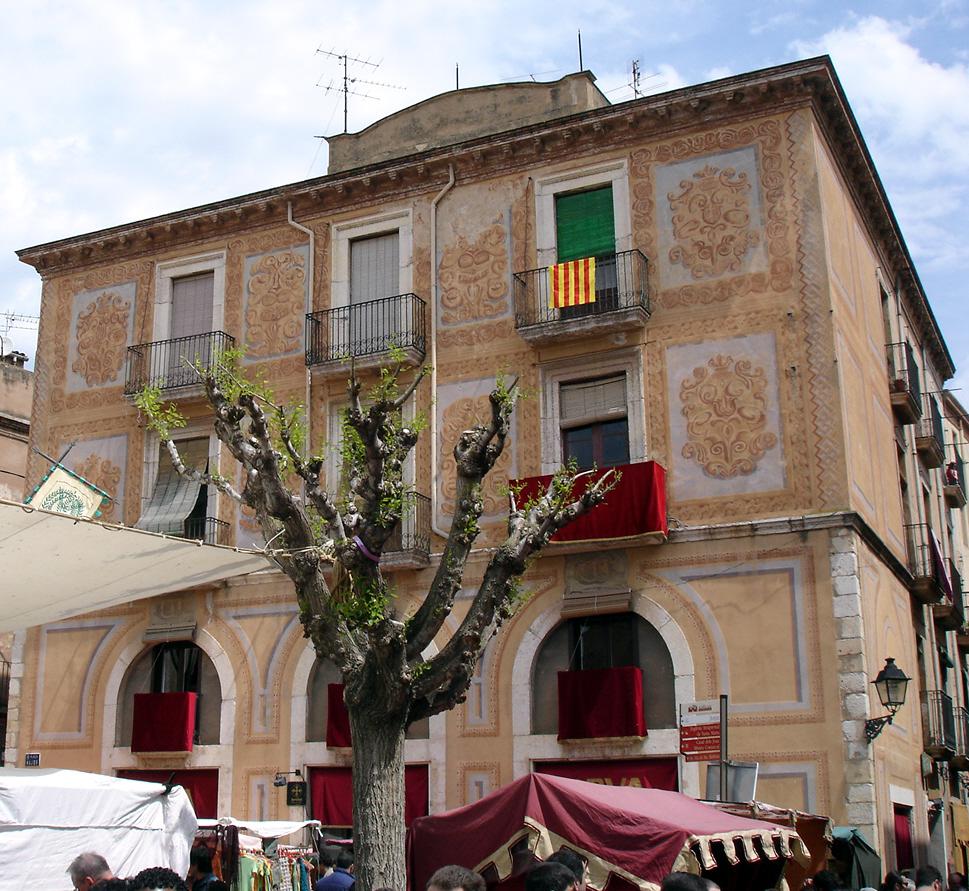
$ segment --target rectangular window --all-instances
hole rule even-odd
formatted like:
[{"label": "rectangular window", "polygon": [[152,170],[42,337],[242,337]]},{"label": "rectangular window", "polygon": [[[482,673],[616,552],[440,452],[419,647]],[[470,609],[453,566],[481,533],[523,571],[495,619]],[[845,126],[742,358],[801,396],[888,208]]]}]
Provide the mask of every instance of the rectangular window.
[{"label": "rectangular window", "polygon": [[[209,495],[207,486],[179,474],[172,464],[167,449],[162,444],[158,458],[158,473],[151,496],[146,503],[136,527],[145,530],[198,540],[209,540],[214,530],[209,530]],[[180,457],[186,466],[204,471],[208,468],[208,455],[209,441],[206,437],[177,442]]]},{"label": "rectangular window", "polygon": [[569,670],[607,669],[639,665],[637,627],[630,614],[621,615],[591,616],[569,620],[571,660]]},{"label": "rectangular window", "polygon": [[603,187],[585,191],[555,195],[555,213],[557,258],[558,262],[615,254],[616,244],[612,184]]},{"label": "rectangular window", "polygon": [[398,230],[391,232],[350,241],[350,305],[357,305],[398,295],[400,291],[399,236]]},{"label": "rectangular window", "polygon": [[172,281],[171,338],[186,337],[211,332],[213,328],[214,272],[204,273],[177,278]]},{"label": "rectangular window", "polygon": [[622,374],[605,378],[560,384],[559,411],[562,440],[563,461],[574,460],[580,470],[626,464],[630,461],[626,385],[626,375]]}]

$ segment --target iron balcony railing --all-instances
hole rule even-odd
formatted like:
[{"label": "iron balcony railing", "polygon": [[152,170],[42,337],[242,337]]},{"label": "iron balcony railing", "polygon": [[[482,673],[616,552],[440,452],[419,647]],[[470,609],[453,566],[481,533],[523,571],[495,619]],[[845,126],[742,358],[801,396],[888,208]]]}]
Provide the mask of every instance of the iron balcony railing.
[{"label": "iron balcony railing", "polygon": [[387,298],[320,311],[306,315],[306,366],[335,362],[343,362],[362,357],[379,355],[393,348],[417,352],[422,359],[426,350],[426,303],[411,292]]},{"label": "iron balcony railing", "polygon": [[939,600],[945,592],[945,566],[939,545],[930,526],[923,524],[907,524],[905,528],[908,559],[908,567],[912,575],[914,584],[913,592],[922,602],[933,603]]},{"label": "iron balcony railing", "polygon": [[204,371],[215,368],[225,352],[234,346],[235,339],[221,330],[183,337],[135,345],[128,348],[125,390],[125,395],[135,395],[147,386],[167,390],[201,385],[199,370]]},{"label": "iron balcony railing", "polygon": [[888,366],[890,385],[892,393],[906,393],[910,394],[916,405],[921,408],[922,398],[919,367],[915,358],[914,352],[908,342],[899,342],[887,345]]},{"label": "iron balcony railing", "polygon": [[956,728],[954,708],[951,697],[942,690],[923,691],[922,698],[923,722],[925,750],[937,758],[943,758],[956,750]]},{"label": "iron balcony railing", "polygon": [[936,398],[930,396],[926,399],[929,409],[927,416],[923,413],[922,419],[918,425],[916,435],[918,439],[930,439],[932,447],[944,454],[944,432],[941,412]]},{"label": "iron balcony railing", "polygon": [[965,624],[964,601],[963,584],[961,575],[952,559],[947,559],[949,576],[952,592],[952,601],[956,616],[957,621],[956,628],[960,628]]},{"label": "iron balcony railing", "polygon": [[947,462],[944,472],[944,487],[946,499],[952,507],[960,507],[966,504],[969,496],[966,486],[965,464],[958,450],[954,446],[950,453],[951,459]]},{"label": "iron balcony railing", "polygon": [[0,767],[4,766],[5,762],[5,745],[7,725],[7,719],[9,707],[9,692],[11,671],[11,667],[10,663],[0,657]]},{"label": "iron balcony railing", "polygon": [[420,494],[412,493],[407,496],[407,502],[402,513],[401,521],[385,544],[383,551],[386,555],[404,552],[417,552],[429,555],[431,539],[431,515],[430,498]]},{"label": "iron balcony railing", "polygon": [[637,249],[596,257],[596,276],[595,301],[577,306],[557,308],[550,305],[551,297],[550,266],[514,273],[514,296],[517,328],[598,316],[622,310],[639,309],[648,317],[650,310],[648,282],[648,263],[644,254]]},{"label": "iron balcony railing", "polygon": [[196,541],[202,541],[208,544],[215,544],[226,545],[230,544],[231,527],[229,523],[213,517],[189,517],[184,522],[184,532],[179,537]]}]

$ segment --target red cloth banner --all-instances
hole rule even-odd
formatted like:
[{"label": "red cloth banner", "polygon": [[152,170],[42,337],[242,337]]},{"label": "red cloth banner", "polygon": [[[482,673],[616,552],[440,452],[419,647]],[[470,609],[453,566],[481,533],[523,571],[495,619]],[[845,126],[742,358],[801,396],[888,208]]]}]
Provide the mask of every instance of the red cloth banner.
[{"label": "red cloth banner", "polygon": [[895,805],[893,814],[896,856],[896,869],[900,870],[913,868],[914,863],[911,820],[911,810]]},{"label": "red cloth banner", "polygon": [[[605,501],[557,532],[551,539],[556,542],[600,540],[631,537],[656,532],[667,534],[665,468],[653,461],[621,465],[613,468],[621,473],[621,478],[615,488],[606,496]],[[513,480],[510,485],[517,490],[516,503],[521,505],[544,492],[552,478],[551,474]],[[590,483],[599,479],[608,469],[604,468],[579,478],[573,488],[573,497],[578,497]]]},{"label": "red cloth banner", "polygon": [[352,745],[348,714],[344,700],[344,684],[330,683],[328,687],[326,741],[327,747],[348,747]]},{"label": "red cloth banner", "polygon": [[642,737],[647,735],[643,707],[642,669],[634,665],[616,668],[558,672],[558,707],[559,729],[558,736],[559,740],[614,737]]},{"label": "red cloth banner", "polygon": [[171,776],[173,784],[182,786],[190,797],[197,817],[209,819],[219,818],[218,807],[218,785],[219,773],[218,769],[196,769],[172,771],[168,770],[147,770],[127,769],[118,771],[117,775],[122,778],[166,784]]},{"label": "red cloth banner", "polygon": [[197,697],[195,692],[169,692],[165,693],[140,693],[134,695],[131,752],[189,752],[193,750]]},{"label": "red cloth banner", "polygon": [[592,782],[600,785],[659,789],[670,791],[678,791],[678,766],[676,757],[653,758],[575,761],[556,761],[534,762],[533,772]]},{"label": "red cloth banner", "polygon": [[[313,819],[320,820],[324,826],[341,827],[352,827],[352,772],[350,767],[311,767],[309,771],[310,795]],[[427,764],[405,765],[405,823],[408,827],[413,820],[428,813],[428,797],[429,793],[428,768]]]}]

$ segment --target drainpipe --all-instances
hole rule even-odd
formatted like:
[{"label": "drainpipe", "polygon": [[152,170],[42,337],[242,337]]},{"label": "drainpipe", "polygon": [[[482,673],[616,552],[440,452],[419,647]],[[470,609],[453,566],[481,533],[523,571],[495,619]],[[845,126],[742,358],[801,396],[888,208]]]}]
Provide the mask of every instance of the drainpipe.
[{"label": "drainpipe", "polygon": [[[306,315],[312,313],[314,306],[314,293],[315,277],[314,272],[315,250],[315,234],[311,229],[300,224],[293,219],[292,202],[287,201],[287,221],[289,225],[306,235],[309,241],[309,259],[308,264],[309,286],[306,292]],[[311,425],[312,421],[311,398],[311,370],[307,367],[305,371],[306,378],[305,389],[305,408],[304,412],[306,429],[306,448],[312,453]],[[306,327],[306,320],[304,315],[304,332]]]},{"label": "drainpipe", "polygon": [[446,540],[449,533],[439,528],[437,524],[437,513],[438,491],[437,486],[438,466],[437,391],[437,345],[436,338],[438,295],[437,231],[437,206],[455,184],[455,177],[453,163],[448,166],[449,180],[432,201],[430,221],[431,261],[430,351],[431,405],[429,430],[431,451],[431,527],[433,532]]}]

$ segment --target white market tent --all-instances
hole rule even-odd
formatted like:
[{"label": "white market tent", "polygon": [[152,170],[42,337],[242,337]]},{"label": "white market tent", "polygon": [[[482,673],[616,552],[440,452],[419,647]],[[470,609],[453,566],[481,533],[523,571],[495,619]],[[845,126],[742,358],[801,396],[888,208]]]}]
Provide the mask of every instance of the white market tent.
[{"label": "white market tent", "polygon": [[141,599],[198,586],[269,568],[272,564],[262,552],[206,544],[47,511],[0,498],[0,563],[4,588],[0,598],[0,631],[18,630]]},{"label": "white market tent", "polygon": [[71,891],[73,885],[65,870],[79,853],[92,851],[101,853],[116,876],[131,876],[148,867],[166,866],[184,877],[188,871],[191,846],[198,824],[187,793],[178,785],[169,792],[160,784],[115,778],[69,770],[0,768],[0,891],[16,891],[37,886],[54,891]]}]

